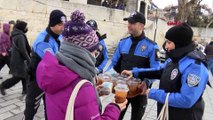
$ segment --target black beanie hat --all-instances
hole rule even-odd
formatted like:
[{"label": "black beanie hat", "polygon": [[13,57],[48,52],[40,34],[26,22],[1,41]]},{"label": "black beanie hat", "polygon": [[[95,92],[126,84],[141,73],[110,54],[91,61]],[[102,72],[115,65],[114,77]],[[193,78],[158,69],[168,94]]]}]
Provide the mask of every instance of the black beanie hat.
[{"label": "black beanie hat", "polygon": [[64,23],[66,22],[66,16],[62,11],[58,10],[53,10],[50,14],[49,22],[49,26],[52,27],[53,27],[58,24],[61,23],[65,22]]},{"label": "black beanie hat", "polygon": [[173,42],[174,42],[176,48],[179,48],[184,47],[190,44],[191,42],[192,44],[193,31],[190,26],[186,23],[183,23],[183,24],[175,26],[169,29],[166,33],[165,38]]},{"label": "black beanie hat", "polygon": [[16,28],[24,32],[26,30],[27,24],[26,22],[19,20],[18,19],[15,25],[15,29]]}]

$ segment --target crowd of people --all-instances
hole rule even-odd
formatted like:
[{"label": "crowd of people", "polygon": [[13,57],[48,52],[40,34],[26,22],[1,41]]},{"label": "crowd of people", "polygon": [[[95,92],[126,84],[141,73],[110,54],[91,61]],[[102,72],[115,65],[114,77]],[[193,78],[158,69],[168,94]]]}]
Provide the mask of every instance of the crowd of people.
[{"label": "crowd of people", "polygon": [[[203,52],[197,48],[193,40],[193,31],[189,25],[185,23],[172,27],[167,31],[165,36],[166,40],[162,47],[165,51],[168,58],[164,63],[161,63],[158,56],[159,48],[158,44],[151,40],[145,35],[144,28],[146,24],[146,19],[142,13],[134,12],[128,17],[123,20],[128,22],[128,30],[129,36],[120,40],[115,51],[110,65],[106,69],[106,65],[109,60],[107,48],[104,39],[108,36],[100,34],[97,22],[94,20],[86,20],[84,13],[78,10],[71,13],[71,16],[67,17],[61,10],[54,10],[50,13],[49,22],[46,28],[38,34],[33,43],[32,48],[29,44],[26,34],[28,30],[28,23],[21,20],[11,21],[2,25],[2,31],[0,34],[0,70],[7,64],[10,70],[11,78],[3,81],[0,85],[0,92],[3,96],[7,94],[6,90],[10,88],[21,81],[23,88],[22,94],[26,96],[26,103],[23,118],[23,120],[33,120],[42,100],[44,101],[45,117],[46,120],[71,120],[123,120],[128,106],[131,105],[131,120],[141,120],[146,110],[148,97],[157,101],[157,114],[159,114],[164,104],[167,94],[169,94],[168,100],[169,102],[169,120],[202,120],[205,105],[202,96],[207,85],[211,86],[209,82],[208,68],[213,75],[213,41],[210,41]],[[111,70],[113,70],[120,74],[141,79],[144,84],[141,88],[141,94],[131,98],[127,98],[123,103],[116,103],[114,99],[103,111],[99,91],[102,86],[97,84],[97,75]],[[152,89],[150,79],[160,79],[159,89]]]},{"label": "crowd of people", "polygon": [[124,1],[116,0],[104,0],[101,5],[105,7],[112,8],[116,9],[125,10],[126,6],[126,5]]}]

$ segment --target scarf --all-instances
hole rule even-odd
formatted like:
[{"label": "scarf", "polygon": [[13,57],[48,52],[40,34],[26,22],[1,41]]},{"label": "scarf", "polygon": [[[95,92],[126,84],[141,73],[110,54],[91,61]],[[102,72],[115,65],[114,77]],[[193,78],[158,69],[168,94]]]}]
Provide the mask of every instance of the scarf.
[{"label": "scarf", "polygon": [[59,62],[63,64],[71,70],[77,73],[81,78],[86,79],[93,83],[93,84],[95,83],[94,79],[96,75],[95,66],[96,59],[92,55],[90,52],[83,48],[74,44],[64,41],[61,44],[60,50],[56,53],[56,57],[58,58]]}]

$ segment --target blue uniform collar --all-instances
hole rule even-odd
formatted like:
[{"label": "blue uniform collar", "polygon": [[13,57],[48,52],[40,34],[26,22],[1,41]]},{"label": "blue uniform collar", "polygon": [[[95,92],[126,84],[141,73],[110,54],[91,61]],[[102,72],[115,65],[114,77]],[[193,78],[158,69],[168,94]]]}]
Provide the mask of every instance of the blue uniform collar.
[{"label": "blue uniform collar", "polygon": [[143,31],[142,34],[140,36],[136,37],[133,37],[131,34],[131,37],[130,37],[132,41],[139,41],[144,39],[145,37],[145,33]]},{"label": "blue uniform collar", "polygon": [[56,41],[58,39],[60,35],[54,33],[50,28],[51,27],[47,27],[46,30],[49,35],[51,35]]}]

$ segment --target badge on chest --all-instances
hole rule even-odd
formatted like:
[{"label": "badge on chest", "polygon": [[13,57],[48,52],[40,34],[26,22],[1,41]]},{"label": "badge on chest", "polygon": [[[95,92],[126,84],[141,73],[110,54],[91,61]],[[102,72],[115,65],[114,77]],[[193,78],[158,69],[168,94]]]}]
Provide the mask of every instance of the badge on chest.
[{"label": "badge on chest", "polygon": [[170,79],[173,80],[177,77],[178,73],[178,69],[176,68],[172,70],[171,74]]},{"label": "badge on chest", "polygon": [[147,46],[146,45],[142,45],[141,50],[143,53],[147,48]]}]

